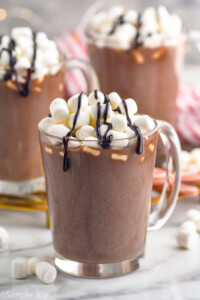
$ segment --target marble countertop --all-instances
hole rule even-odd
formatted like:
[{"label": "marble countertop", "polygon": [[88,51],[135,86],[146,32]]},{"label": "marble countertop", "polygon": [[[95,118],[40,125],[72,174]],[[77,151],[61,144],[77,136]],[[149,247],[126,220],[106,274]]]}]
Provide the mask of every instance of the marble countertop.
[{"label": "marble countertop", "polygon": [[141,263],[140,269],[131,274],[112,279],[88,279],[76,278],[59,272],[55,283],[48,285],[42,284],[36,277],[32,277],[22,280],[16,280],[11,278],[11,261],[18,256],[25,256],[29,257],[37,255],[48,255],[53,256],[53,250],[50,230],[45,228],[45,213],[35,212],[25,212],[0,210],[0,226],[5,227],[9,231],[10,237],[10,242],[6,247],[0,249],[0,299],[7,300],[5,299],[63,300],[86,300],[90,299],[107,300],[130,300],[128,299],[149,300],[184,300],[182,299],[195,300],[200,299],[200,240],[197,247],[189,251],[178,249],[175,239],[177,228],[184,219],[185,212],[190,208],[200,208],[200,204],[198,199],[184,199],[179,201],[174,213],[167,225],[157,231],[148,233],[145,259]]}]

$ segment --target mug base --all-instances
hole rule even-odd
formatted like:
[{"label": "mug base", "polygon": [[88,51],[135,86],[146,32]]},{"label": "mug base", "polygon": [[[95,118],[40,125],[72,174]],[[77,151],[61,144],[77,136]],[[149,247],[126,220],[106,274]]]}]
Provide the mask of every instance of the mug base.
[{"label": "mug base", "polygon": [[135,258],[134,258],[123,261],[112,263],[106,263],[102,264],[96,263],[83,263],[55,256],[54,262],[58,269],[70,275],[81,277],[90,278],[109,278],[116,277],[127,274],[139,268],[139,260],[142,256],[143,258],[143,253],[142,253]]}]

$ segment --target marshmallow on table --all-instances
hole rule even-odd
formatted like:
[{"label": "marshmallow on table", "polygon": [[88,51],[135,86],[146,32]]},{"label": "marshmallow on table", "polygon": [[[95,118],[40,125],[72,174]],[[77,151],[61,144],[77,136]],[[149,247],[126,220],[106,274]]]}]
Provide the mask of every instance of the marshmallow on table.
[{"label": "marshmallow on table", "polygon": [[17,257],[19,258],[15,258],[12,262],[11,269],[11,274],[13,278],[18,279],[22,279],[27,277],[28,275],[28,268],[27,259],[22,257]]},{"label": "marshmallow on table", "polygon": [[89,94],[88,99],[88,104],[90,105],[94,105],[99,102],[103,104],[105,99],[105,97],[103,93],[101,91],[97,90],[96,92],[97,96],[97,100],[95,97],[95,91],[93,91]]},{"label": "marshmallow on table", "polygon": [[187,229],[188,231],[191,230],[191,232],[196,232],[197,230],[197,228],[194,222],[190,221],[185,221],[184,224],[183,222],[179,228],[179,231],[183,229]]},{"label": "marshmallow on table", "polygon": [[111,135],[113,138],[110,144],[110,147],[115,148],[115,147],[118,148],[122,148],[127,146],[129,141],[126,134],[125,133],[113,130],[109,130],[107,134],[107,136]]},{"label": "marshmallow on table", "polygon": [[189,228],[186,227],[178,230],[177,238],[177,242],[179,246],[180,247],[186,249],[191,249],[195,247],[198,241],[199,237],[197,233]]},{"label": "marshmallow on table", "polygon": [[53,263],[51,258],[48,256],[37,256],[30,258],[28,261],[28,270],[31,274],[35,275],[36,273],[36,267],[39,262],[47,262],[51,264]]},{"label": "marshmallow on table", "polygon": [[[131,117],[131,115],[135,114],[137,111],[138,110],[136,102],[135,103],[134,99],[129,98],[124,100],[126,104],[129,116]],[[126,116],[125,108],[124,107],[123,103],[122,101],[119,105],[120,110],[122,114]]]},{"label": "marshmallow on table", "polygon": [[0,247],[2,247],[7,243],[9,239],[9,235],[7,231],[7,230],[2,227],[0,227]]},{"label": "marshmallow on table", "polygon": [[108,94],[108,98],[109,98],[112,109],[116,109],[119,105],[121,101],[121,97],[117,94],[119,93],[113,92],[112,92]]},{"label": "marshmallow on table", "polygon": [[[78,99],[80,95],[81,94],[77,94],[75,95],[70,98],[69,99],[67,103],[68,105],[68,107],[71,113],[75,113],[77,111],[78,105]],[[88,97],[84,94],[82,94],[81,100],[81,104],[80,111],[85,111],[87,109],[88,103]]]},{"label": "marshmallow on table", "polygon": [[40,128],[44,130],[46,133],[50,127],[56,124],[54,119],[51,117],[47,117],[43,119],[42,119],[39,124]]},{"label": "marshmallow on table", "polygon": [[96,129],[92,126],[88,125],[84,125],[84,126],[77,130],[76,135],[78,139],[83,140],[88,137],[92,137],[90,136],[96,137]]},{"label": "marshmallow on table", "polygon": [[147,115],[143,115],[139,117],[134,121],[134,124],[139,127],[142,133],[143,134],[144,134],[154,129],[155,127],[155,123],[153,119]]},{"label": "marshmallow on table", "polygon": [[115,115],[112,119],[112,124],[113,130],[120,131],[126,131],[127,127],[127,118],[123,115],[119,114],[115,114]]},{"label": "marshmallow on table", "polygon": [[[83,112],[81,112],[79,113],[75,127],[75,129],[77,129],[81,127],[82,126],[91,124],[90,123],[90,113],[87,111]],[[74,118],[76,114],[77,113],[72,113],[69,117],[68,123],[71,129],[73,126]]]},{"label": "marshmallow on table", "polygon": [[50,112],[55,121],[59,123],[63,123],[64,122],[68,119],[69,115],[69,110],[67,104],[65,100],[60,98],[55,98],[50,105]]},{"label": "marshmallow on table", "polygon": [[[97,103],[96,105],[92,105],[91,108],[91,113],[92,119],[96,121],[97,119],[97,114],[98,108]],[[102,119],[105,112],[106,106],[106,104],[100,104],[101,111],[100,118]],[[110,104],[108,104],[108,109],[107,120],[109,120],[111,118],[112,114],[112,109]]]},{"label": "marshmallow on table", "polygon": [[70,131],[65,125],[61,124],[55,124],[48,128],[47,133],[56,137],[62,138],[66,136],[69,132]]},{"label": "marshmallow on table", "polygon": [[200,221],[200,211],[195,209],[191,209],[187,211],[186,215],[186,219],[195,223],[196,224],[198,224]]},{"label": "marshmallow on table", "polygon": [[39,262],[36,266],[36,275],[40,280],[42,282],[46,284],[53,283],[55,280],[57,276],[57,271],[55,267],[51,264],[47,262]]}]

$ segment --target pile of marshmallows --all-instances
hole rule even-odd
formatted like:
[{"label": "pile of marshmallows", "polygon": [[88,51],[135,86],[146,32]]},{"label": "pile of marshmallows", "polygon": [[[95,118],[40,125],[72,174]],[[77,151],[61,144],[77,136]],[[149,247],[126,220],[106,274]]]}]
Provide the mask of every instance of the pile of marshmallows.
[{"label": "pile of marshmallows", "polygon": [[[101,109],[101,121],[102,121],[106,106],[106,104],[104,104],[105,96],[101,91],[96,91],[97,100],[95,97],[95,90],[89,94],[88,98],[85,94],[82,94],[82,99],[80,111],[75,128],[75,135],[70,140],[68,146],[73,148],[79,146],[80,148],[81,140],[83,144],[99,148],[98,140],[96,134],[97,104],[99,101]],[[67,135],[72,128],[75,115],[77,110],[79,94],[76,94],[70,98],[67,102],[65,100],[58,98],[52,101],[50,105],[50,112],[52,117],[47,117],[41,120],[39,127],[49,134],[61,138]],[[107,136],[112,135],[113,138],[110,145],[111,148],[126,147],[131,142],[128,138],[135,136],[135,132],[127,125],[127,119],[122,100],[116,92],[113,92],[108,95],[109,102],[108,107],[108,113],[107,122],[112,123],[112,129],[108,131]],[[135,115],[137,111],[137,104],[133,99],[129,98],[124,100],[127,106],[128,113],[133,124],[138,126],[143,134],[147,133],[155,128],[155,122],[148,115]],[[107,130],[108,126],[105,124],[100,124],[100,130],[102,136]],[[120,108],[121,114],[113,110],[119,107]]]},{"label": "pile of marshmallows", "polygon": [[195,148],[189,152],[182,150],[181,154],[182,172],[186,173],[190,172],[195,173],[200,173],[200,148]]},{"label": "pile of marshmallows", "polygon": [[[138,22],[138,18],[139,14],[134,10],[127,10],[122,6],[116,6],[107,11],[101,11],[93,17],[89,25],[98,35],[97,39],[95,41],[97,46],[102,47],[106,46],[112,48],[129,49],[138,32],[139,36],[138,42],[142,44],[145,47],[154,48],[163,45],[170,46],[177,45],[182,33],[182,21],[176,14],[170,14],[164,6],[160,6],[156,9],[152,7],[147,8],[141,13],[139,23]],[[123,14],[123,24],[118,24],[113,34],[110,34],[117,19]]]},{"label": "pile of marshmallows", "polygon": [[[19,72],[21,70],[28,69],[31,67],[34,51],[33,35],[32,30],[28,27],[17,27],[12,29],[10,36],[6,35],[2,36],[0,47],[0,50],[4,48],[8,48],[12,37],[15,43],[15,47],[13,51],[13,55],[16,59],[16,62],[14,66],[14,69]],[[35,67],[35,71],[32,75],[32,79],[40,79],[44,77],[44,75],[50,74],[52,75],[56,74],[59,68],[58,64],[60,59],[58,50],[56,45],[54,41],[48,39],[47,35],[43,32],[36,32],[36,52]],[[9,67],[10,57],[7,51],[3,51],[0,60],[0,66],[1,70],[0,73],[0,80],[2,80],[6,72],[6,68]],[[18,81],[23,82],[23,74],[18,74]]]},{"label": "pile of marshmallows", "polygon": [[198,233],[200,233],[200,211],[195,209],[191,209],[187,211],[186,216],[186,221],[179,227],[177,235],[177,242],[179,246],[180,247],[186,249],[191,249],[195,247],[196,246],[199,239]]}]

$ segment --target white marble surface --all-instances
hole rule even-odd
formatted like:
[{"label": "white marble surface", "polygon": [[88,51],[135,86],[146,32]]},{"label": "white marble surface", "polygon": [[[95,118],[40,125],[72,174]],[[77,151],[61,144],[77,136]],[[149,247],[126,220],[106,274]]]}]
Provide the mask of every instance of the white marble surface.
[{"label": "white marble surface", "polygon": [[180,200],[173,215],[167,225],[158,231],[148,233],[146,252],[144,260],[142,261],[140,269],[131,274],[119,278],[98,280],[90,279],[75,278],[59,272],[55,283],[50,285],[44,285],[35,277],[30,277],[24,280],[16,280],[11,278],[10,269],[12,259],[18,256],[31,256],[44,254],[53,256],[53,250],[50,231],[45,228],[45,217],[44,213],[28,212],[0,211],[0,226],[4,226],[10,232],[10,241],[6,248],[0,249],[0,299],[6,300],[6,299],[63,300],[85,300],[89,299],[108,300],[127,300],[131,299],[146,300],[184,300],[182,299],[195,300],[200,299],[200,240],[197,247],[191,251],[177,249],[175,237],[177,230],[177,226],[183,221],[186,210],[190,208],[200,208],[199,200],[195,199]]}]

